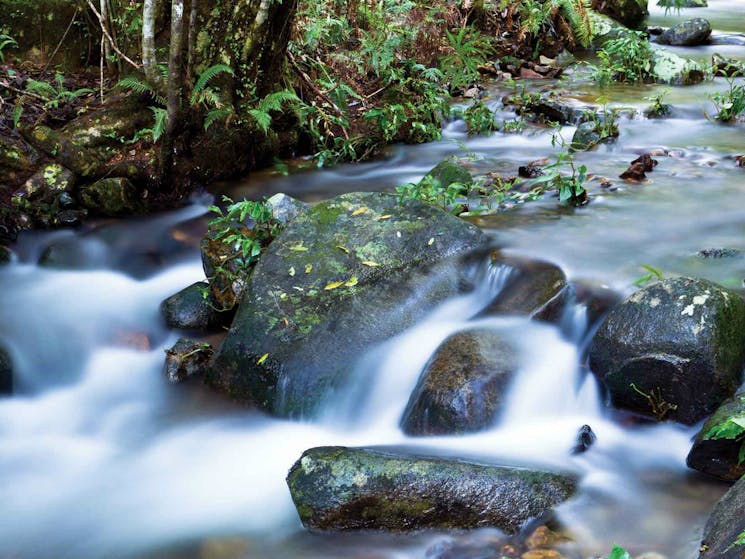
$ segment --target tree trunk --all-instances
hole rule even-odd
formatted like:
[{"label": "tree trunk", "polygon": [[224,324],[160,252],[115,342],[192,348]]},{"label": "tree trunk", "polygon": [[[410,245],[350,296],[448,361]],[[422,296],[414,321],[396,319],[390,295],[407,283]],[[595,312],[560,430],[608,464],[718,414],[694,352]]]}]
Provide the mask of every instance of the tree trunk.
[{"label": "tree trunk", "polygon": [[143,69],[146,78],[148,82],[155,86],[161,86],[163,81],[157,67],[155,40],[155,16],[157,12],[157,6],[158,0],[144,0],[143,5],[142,61]]},{"label": "tree trunk", "polygon": [[191,0],[188,34],[188,49],[186,75],[188,80],[193,84],[195,76],[194,74],[195,54],[197,35],[197,31],[199,11],[199,4],[198,0]]}]

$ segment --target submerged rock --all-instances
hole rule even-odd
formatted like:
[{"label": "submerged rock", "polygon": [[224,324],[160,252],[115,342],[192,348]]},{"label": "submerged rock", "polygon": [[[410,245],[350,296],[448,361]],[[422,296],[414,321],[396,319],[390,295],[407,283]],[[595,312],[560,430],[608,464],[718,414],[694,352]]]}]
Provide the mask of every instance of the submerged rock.
[{"label": "submerged rock", "polygon": [[696,18],[678,24],[666,30],[656,39],[659,44],[678,46],[695,46],[705,44],[711,34],[712,29],[710,23],[706,20],[702,18]]},{"label": "submerged rock", "polygon": [[4,395],[11,394],[13,390],[13,363],[9,353],[1,344],[0,346],[0,395]]},{"label": "submerged rock", "polygon": [[442,343],[425,367],[411,396],[401,421],[402,430],[409,435],[430,435],[451,434],[478,431],[493,425],[504,403],[505,392],[516,371],[518,363],[514,348],[503,340],[501,335],[491,330],[480,329],[460,332],[451,336]]},{"label": "submerged rock", "polygon": [[431,180],[442,188],[447,188],[450,184],[458,183],[468,185],[473,184],[473,177],[463,162],[455,158],[449,158],[444,160],[437,165],[426,174],[422,181]]},{"label": "submerged rock", "polygon": [[511,270],[506,285],[491,303],[481,312],[479,316],[510,315],[524,316],[551,322],[560,318],[568,298],[569,293],[565,273],[557,266],[547,262],[503,255],[495,251],[492,256],[492,265],[503,266]]},{"label": "submerged rock", "polygon": [[180,338],[172,348],[166,350],[166,358],[164,370],[166,377],[169,382],[176,384],[193,377],[200,377],[204,376],[209,361],[213,354],[213,350],[209,343],[202,342],[198,342],[184,338]]},{"label": "submerged rock", "polygon": [[672,85],[691,85],[699,83],[703,81],[705,76],[703,69],[700,64],[692,60],[683,58],[666,50],[658,49],[653,52],[652,59],[652,74],[657,82]]},{"label": "submerged rock", "polygon": [[399,203],[398,196],[381,193],[351,193],[325,201],[298,215],[267,249],[247,281],[236,318],[213,363],[210,382],[236,399],[278,415],[291,416],[313,414],[323,399],[331,396],[336,388],[349,381],[354,363],[365,351],[408,328],[445,299],[460,291],[460,270],[447,262],[433,270],[432,265],[485,244],[487,236],[479,229],[439,209],[414,200]]},{"label": "submerged rock", "polygon": [[715,506],[705,526],[702,544],[699,549],[699,559],[742,559],[745,548],[745,491],[745,477],[733,485],[730,489]]},{"label": "submerged rock", "polygon": [[745,474],[745,417],[745,392],[736,395],[721,406],[706,422],[697,435],[693,446],[687,458],[687,463],[689,467],[720,478],[727,481],[735,481]]},{"label": "submerged rock", "polygon": [[301,521],[308,528],[315,530],[382,530],[400,532],[430,528],[451,529],[464,529],[488,526],[498,528],[508,533],[516,533],[528,520],[538,517],[572,496],[576,489],[576,480],[566,475],[444,459],[395,454],[378,450],[337,447],[320,447],[306,451],[289,472],[287,482]]},{"label": "submerged rock", "polygon": [[709,248],[700,250],[697,254],[697,256],[707,259],[714,259],[737,258],[745,257],[745,251],[739,249],[729,248]]},{"label": "submerged rock", "polygon": [[607,388],[615,406],[659,419],[668,418],[686,424],[693,424],[712,413],[725,399],[733,395],[741,381],[742,366],[745,361],[745,302],[734,292],[706,280],[682,277],[664,280],[641,289],[611,311],[596,333],[589,351],[590,367]]},{"label": "submerged rock", "polygon": [[222,312],[218,311],[208,291],[208,285],[204,282],[196,282],[163,301],[160,306],[161,312],[168,327],[171,328],[204,331],[217,331],[229,325],[235,312],[226,311]]}]

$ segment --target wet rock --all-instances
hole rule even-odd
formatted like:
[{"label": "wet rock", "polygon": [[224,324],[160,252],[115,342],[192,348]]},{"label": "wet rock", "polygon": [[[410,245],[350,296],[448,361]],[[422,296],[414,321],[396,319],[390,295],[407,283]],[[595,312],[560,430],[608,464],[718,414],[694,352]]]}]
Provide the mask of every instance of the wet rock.
[{"label": "wet rock", "polygon": [[673,9],[686,8],[701,8],[708,7],[708,3],[707,0],[658,0],[657,5],[660,6]]},{"label": "wet rock", "polygon": [[544,175],[544,172],[541,166],[530,163],[525,166],[520,166],[518,169],[518,175],[523,178],[529,179],[533,179]]},{"label": "wet rock", "polygon": [[586,308],[588,328],[592,328],[605,318],[612,308],[619,304],[623,299],[621,294],[605,285],[597,283],[585,281],[574,281],[570,285],[576,303],[584,304]]},{"label": "wet rock", "polygon": [[727,77],[732,77],[745,75],[745,65],[736,59],[726,58],[719,54],[715,53],[712,57],[712,68],[715,75]]},{"label": "wet rock", "polygon": [[598,145],[602,139],[600,132],[598,123],[590,121],[580,124],[577,128],[572,138],[570,146],[570,151],[587,151]]},{"label": "wet rock", "polygon": [[739,155],[735,157],[735,160],[737,164],[737,166],[741,167],[745,167],[745,155]]},{"label": "wet rock", "polygon": [[618,177],[628,181],[641,181],[646,179],[646,172],[651,172],[658,163],[658,161],[652,158],[650,154],[646,153],[631,162],[631,166]]},{"label": "wet rock", "polygon": [[181,337],[172,348],[166,350],[166,357],[164,371],[168,381],[175,384],[183,382],[192,377],[203,377],[208,366],[209,361],[213,354],[213,349],[208,343],[189,340]]},{"label": "wet rock", "polygon": [[723,33],[721,34],[713,34],[709,37],[708,44],[717,46],[722,45],[737,46],[741,47],[745,46],[745,34],[739,33]]},{"label": "wet rock", "polygon": [[660,419],[668,418],[686,424],[693,424],[712,413],[725,399],[733,395],[741,380],[742,367],[745,360],[745,302],[735,293],[706,280],[683,277],[663,280],[641,289],[611,311],[596,333],[589,351],[590,367],[609,390],[613,404],[617,407]]},{"label": "wet rock", "polygon": [[692,468],[727,481],[735,481],[745,475],[745,461],[741,461],[740,457],[745,458],[745,441],[743,436],[745,429],[740,423],[745,424],[745,392],[741,392],[725,402],[706,422],[697,435],[693,446],[687,458],[687,465]]},{"label": "wet rock", "polygon": [[503,266],[512,269],[511,276],[505,286],[495,299],[481,312],[479,316],[510,315],[525,316],[550,322],[558,320],[561,316],[569,294],[567,287],[566,277],[561,269],[555,265],[544,261],[505,256],[497,252],[492,255],[492,265]]},{"label": "wet rock", "polygon": [[529,550],[548,549],[569,542],[569,538],[562,534],[558,533],[543,525],[535,529],[525,540],[525,545]]},{"label": "wet rock", "polygon": [[521,67],[519,73],[519,77],[522,79],[544,79],[545,76],[532,69],[525,67]]},{"label": "wet rock", "polygon": [[648,14],[647,4],[647,0],[592,0],[591,5],[594,10],[611,18],[621,23],[627,27],[637,29],[642,27],[645,18]]},{"label": "wet rock", "polygon": [[0,245],[0,265],[7,264],[11,262],[14,258],[14,254],[12,250],[4,245]]},{"label": "wet rock", "polygon": [[0,395],[4,395],[11,394],[13,390],[13,363],[9,353],[0,343]]},{"label": "wet rock", "polygon": [[485,244],[487,238],[481,230],[437,208],[412,200],[400,203],[397,196],[380,193],[352,193],[325,201],[298,215],[268,247],[247,282],[235,320],[214,361],[209,381],[238,400],[251,403],[274,414],[293,416],[311,414],[341,384],[349,381],[351,366],[364,351],[411,326],[435,306],[460,290],[459,270],[445,260]]},{"label": "wet rock", "polygon": [[745,531],[745,478],[736,482],[715,506],[705,526],[702,544],[700,548],[699,559],[742,559],[743,552],[745,552],[745,545],[736,543],[742,540],[742,536]]},{"label": "wet rock", "polygon": [[455,158],[449,158],[442,161],[426,174],[422,181],[426,181],[431,180],[443,188],[447,188],[450,184],[458,183],[468,185],[473,184],[473,178],[465,163]]},{"label": "wet rock", "polygon": [[80,194],[82,205],[93,213],[109,217],[124,216],[141,213],[145,210],[146,204],[137,189],[128,178],[105,178],[83,188]]},{"label": "wet rock", "polygon": [[321,447],[307,450],[288,473],[287,482],[301,521],[308,528],[315,530],[382,530],[400,532],[431,528],[463,529],[487,526],[496,527],[508,533],[515,533],[529,520],[541,515],[573,495],[576,489],[576,482],[572,477],[560,474],[479,464],[469,462],[389,453],[377,450],[336,447]]},{"label": "wet rock", "polygon": [[162,302],[160,308],[166,324],[170,328],[205,331],[218,331],[229,325],[235,312],[228,311],[220,312],[216,308],[208,291],[208,285],[204,282],[197,282],[185,288]]},{"label": "wet rock", "polygon": [[589,425],[583,425],[578,432],[575,446],[572,449],[571,454],[576,455],[586,452],[596,441],[597,437]]},{"label": "wet rock", "polygon": [[55,224],[65,227],[77,227],[81,225],[83,220],[87,216],[87,212],[84,210],[63,210],[58,213],[55,218]]},{"label": "wet rock", "polygon": [[592,43],[592,47],[596,49],[602,48],[606,42],[612,39],[616,39],[622,36],[626,33],[626,27],[610,17],[597,12],[591,9],[588,13],[593,32]]},{"label": "wet rock", "polygon": [[446,339],[440,346],[425,367],[405,409],[401,423],[403,431],[410,435],[435,435],[471,432],[482,430],[493,425],[503,405],[505,392],[519,366],[515,350],[497,332],[481,329],[460,332]]},{"label": "wet rock", "polygon": [[699,83],[703,81],[705,75],[703,69],[700,64],[692,60],[683,58],[666,50],[660,49],[656,49],[652,56],[652,72],[657,82],[672,85],[691,85]]},{"label": "wet rock", "polygon": [[309,209],[310,205],[285,194],[279,193],[274,195],[267,200],[267,204],[272,210],[273,217],[281,224],[286,225],[300,213]]},{"label": "wet rock", "polygon": [[589,114],[595,112],[595,107],[579,101],[570,97],[564,97],[552,93],[538,97],[527,99],[519,95],[507,96],[502,101],[507,105],[514,106],[520,114],[533,120],[548,122],[554,122],[562,124],[576,124],[587,119]]},{"label": "wet rock", "polygon": [[32,173],[41,161],[41,157],[38,151],[20,137],[4,133],[0,137],[0,169],[20,171],[27,174]]},{"label": "wet rock", "polygon": [[48,246],[42,251],[38,265],[49,268],[78,270],[103,269],[111,264],[110,251],[109,247],[99,239],[88,237],[69,238],[54,242]]},{"label": "wet rock", "polygon": [[21,189],[14,194],[15,197],[19,197],[31,201],[40,201],[48,204],[52,204],[58,201],[63,194],[68,194],[73,189],[76,179],[73,173],[68,169],[56,163],[50,163],[43,166],[30,177],[24,184]]},{"label": "wet rock", "polygon": [[657,43],[665,45],[680,46],[694,46],[701,45],[706,43],[712,31],[710,23],[706,20],[702,18],[696,18],[678,24],[664,31],[657,39]]},{"label": "wet rock", "polygon": [[697,254],[697,256],[707,259],[739,258],[745,256],[745,251],[739,249],[729,248],[710,248],[701,250]]}]

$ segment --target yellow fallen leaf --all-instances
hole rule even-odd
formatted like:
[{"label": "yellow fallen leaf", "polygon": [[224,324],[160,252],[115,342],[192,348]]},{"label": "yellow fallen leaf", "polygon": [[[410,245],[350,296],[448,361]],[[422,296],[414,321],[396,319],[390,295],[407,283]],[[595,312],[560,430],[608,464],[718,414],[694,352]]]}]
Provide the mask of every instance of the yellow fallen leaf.
[{"label": "yellow fallen leaf", "polygon": [[343,284],[347,287],[352,287],[357,285],[358,283],[358,278],[355,276],[353,276]]},{"label": "yellow fallen leaf", "polygon": [[383,215],[376,218],[376,220],[380,221],[381,220],[386,220],[391,218],[392,216],[392,214],[385,214],[387,215]]},{"label": "yellow fallen leaf", "polygon": [[296,272],[294,267],[290,267],[288,272],[290,277],[294,277]]},{"label": "yellow fallen leaf", "polygon": [[292,247],[291,246],[289,250],[299,252],[306,252],[310,249],[304,246],[302,242]]},{"label": "yellow fallen leaf", "polygon": [[351,214],[352,216],[356,216],[364,213],[368,211],[368,208],[366,207],[360,207]]},{"label": "yellow fallen leaf", "polygon": [[429,246],[433,245],[435,240],[433,236],[432,238],[429,239],[428,244]]},{"label": "yellow fallen leaf", "polygon": [[263,364],[267,359],[269,357],[269,353],[266,353],[257,360],[256,364],[259,365]]},{"label": "yellow fallen leaf", "polygon": [[347,254],[351,253],[350,252],[350,250],[344,246],[340,245],[338,245],[335,247],[341,250]]},{"label": "yellow fallen leaf", "polygon": [[371,267],[378,267],[381,265],[373,261],[362,261],[361,263],[366,266]]},{"label": "yellow fallen leaf", "polygon": [[305,274],[310,274],[313,268],[313,265],[311,264],[307,264],[305,267]]},{"label": "yellow fallen leaf", "polygon": [[344,282],[343,281],[339,281],[337,282],[333,282],[326,285],[324,289],[327,290],[331,290],[336,289],[344,284]]}]

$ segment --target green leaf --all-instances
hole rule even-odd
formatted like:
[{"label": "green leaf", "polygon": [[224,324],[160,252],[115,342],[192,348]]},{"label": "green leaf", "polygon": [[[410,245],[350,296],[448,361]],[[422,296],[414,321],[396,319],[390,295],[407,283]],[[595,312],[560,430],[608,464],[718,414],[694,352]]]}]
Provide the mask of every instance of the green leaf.
[{"label": "green leaf", "polygon": [[607,559],[631,559],[630,554],[623,548],[619,546],[615,545]]}]

